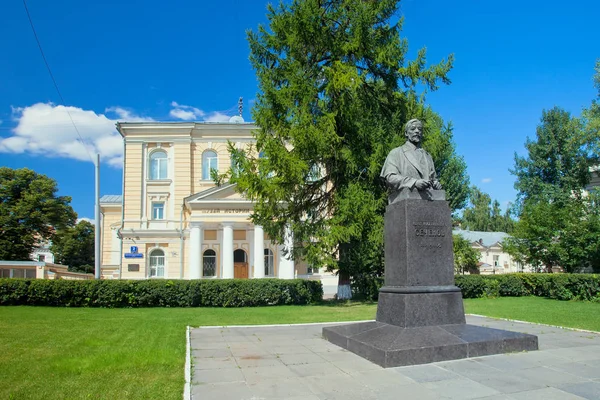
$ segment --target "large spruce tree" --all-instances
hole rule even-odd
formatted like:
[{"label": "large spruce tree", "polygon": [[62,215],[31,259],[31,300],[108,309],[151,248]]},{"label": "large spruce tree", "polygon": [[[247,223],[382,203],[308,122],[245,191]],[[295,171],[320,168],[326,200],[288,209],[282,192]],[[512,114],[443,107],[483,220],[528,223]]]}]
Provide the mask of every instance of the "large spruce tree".
[{"label": "large spruce tree", "polygon": [[442,183],[449,189],[448,198],[454,210],[465,204],[468,183],[464,161],[455,154],[451,126],[445,125],[440,117],[423,104],[424,92],[437,89],[439,83],[450,83],[447,75],[452,66],[453,56],[427,67],[425,50],[421,49],[414,60],[407,61],[408,41],[400,36],[402,19],[398,19],[397,1],[339,0],[295,0],[268,7],[269,26],[248,32],[251,62],[257,73],[259,91],[253,113],[256,124],[256,148],[251,151],[230,148],[235,166],[225,178],[237,185],[237,189],[255,202],[253,222],[262,226],[272,239],[283,242],[286,226],[290,227],[294,237],[293,256],[303,256],[311,265],[340,269],[340,282],[346,282],[350,276],[381,274],[383,270],[383,216],[388,197],[378,175],[388,151],[404,142],[403,125],[409,118],[421,118],[425,125],[425,147],[433,155]]}]

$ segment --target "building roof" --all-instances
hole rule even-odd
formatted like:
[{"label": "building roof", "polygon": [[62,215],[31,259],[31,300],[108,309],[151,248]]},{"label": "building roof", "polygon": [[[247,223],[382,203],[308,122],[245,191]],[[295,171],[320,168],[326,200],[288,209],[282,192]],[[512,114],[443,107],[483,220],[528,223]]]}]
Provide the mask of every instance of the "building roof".
[{"label": "building roof", "polygon": [[494,232],[472,231],[467,230],[455,229],[452,234],[458,234],[472,243],[477,242],[486,247],[490,247],[500,242],[507,237],[511,236],[504,232]]},{"label": "building roof", "polygon": [[105,195],[101,197],[99,201],[101,203],[116,203],[121,204],[122,202],[122,195]]}]

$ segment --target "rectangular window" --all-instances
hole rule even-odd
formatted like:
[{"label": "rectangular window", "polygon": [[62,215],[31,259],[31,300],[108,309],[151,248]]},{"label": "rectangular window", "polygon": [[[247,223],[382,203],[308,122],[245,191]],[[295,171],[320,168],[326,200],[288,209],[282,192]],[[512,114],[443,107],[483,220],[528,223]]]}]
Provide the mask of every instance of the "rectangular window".
[{"label": "rectangular window", "polygon": [[499,255],[494,255],[493,258],[494,267],[498,267],[499,265]]},{"label": "rectangular window", "polygon": [[318,268],[312,266],[308,266],[307,269],[307,274],[309,275],[313,274],[318,273]]},{"label": "rectangular window", "polygon": [[164,218],[164,202],[155,202],[153,203],[152,204],[152,219],[155,220],[163,220]]},{"label": "rectangular window", "polygon": [[41,262],[45,262],[45,255],[38,255],[38,261]]}]

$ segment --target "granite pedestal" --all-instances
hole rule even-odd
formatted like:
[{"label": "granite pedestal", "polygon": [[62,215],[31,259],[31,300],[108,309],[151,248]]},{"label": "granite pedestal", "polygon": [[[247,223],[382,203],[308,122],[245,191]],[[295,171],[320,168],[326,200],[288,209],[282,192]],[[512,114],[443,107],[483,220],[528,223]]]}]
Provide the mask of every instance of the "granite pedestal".
[{"label": "granite pedestal", "polygon": [[323,336],[329,341],[384,367],[390,367],[420,364],[446,360],[528,350],[538,350],[537,336],[495,329],[466,325],[461,291],[454,284],[454,271],[451,216],[443,191],[429,191],[425,199],[422,193],[408,194],[402,199],[388,206],[385,217],[385,285],[380,289],[376,321],[323,328]]}]

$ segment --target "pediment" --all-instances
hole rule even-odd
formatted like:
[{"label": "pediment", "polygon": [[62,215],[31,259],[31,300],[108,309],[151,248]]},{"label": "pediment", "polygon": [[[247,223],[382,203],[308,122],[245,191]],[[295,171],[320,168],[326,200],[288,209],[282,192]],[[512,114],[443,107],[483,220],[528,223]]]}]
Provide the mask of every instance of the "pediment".
[{"label": "pediment", "polygon": [[239,193],[235,190],[236,186],[235,184],[224,184],[226,185],[216,186],[202,191],[187,197],[185,200],[185,204],[190,208],[195,209],[208,207],[229,208],[234,206],[238,206],[241,208],[252,209],[252,202]]}]

